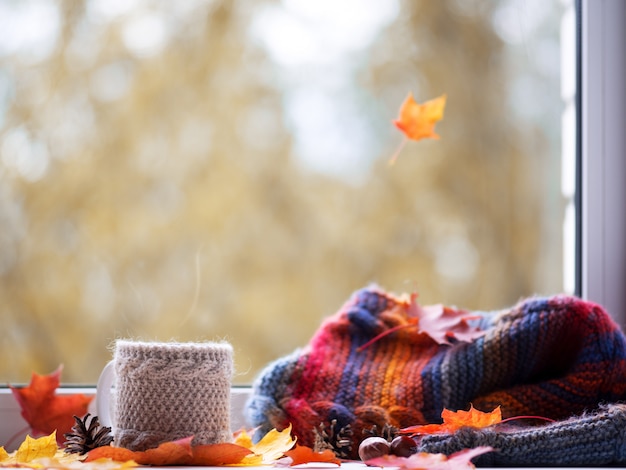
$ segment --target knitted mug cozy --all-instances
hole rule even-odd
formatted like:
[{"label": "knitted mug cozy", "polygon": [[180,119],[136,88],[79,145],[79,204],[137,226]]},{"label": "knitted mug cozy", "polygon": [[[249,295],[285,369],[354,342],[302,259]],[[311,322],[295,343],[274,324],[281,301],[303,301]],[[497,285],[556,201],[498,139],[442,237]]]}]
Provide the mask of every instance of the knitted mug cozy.
[{"label": "knitted mug cozy", "polygon": [[443,408],[453,410],[468,409],[471,404],[481,411],[490,411],[500,405],[504,417],[531,415],[560,420],[598,407],[601,402],[612,402],[626,397],[626,339],[609,315],[598,305],[572,297],[530,298],[504,312],[472,312],[477,318],[474,323],[486,333],[470,343],[460,342],[450,345],[439,345],[414,327],[403,329],[380,339],[364,349],[358,349],[383,331],[409,322],[409,313],[399,299],[376,288],[367,288],[355,293],[339,312],[325,321],[306,347],[272,363],[258,376],[246,408],[246,415],[250,425],[257,427],[259,436],[273,428],[282,429],[291,423],[295,434],[303,445],[332,447],[340,457],[357,458],[358,445],[364,437],[414,425],[440,422]]},{"label": "knitted mug cozy", "polygon": [[194,436],[193,445],[228,442],[232,436],[230,426],[230,392],[233,363],[231,344],[223,343],[155,343],[120,340],[116,344],[114,358],[116,379],[115,396],[114,445],[135,450],[145,450],[161,443],[187,437]]}]

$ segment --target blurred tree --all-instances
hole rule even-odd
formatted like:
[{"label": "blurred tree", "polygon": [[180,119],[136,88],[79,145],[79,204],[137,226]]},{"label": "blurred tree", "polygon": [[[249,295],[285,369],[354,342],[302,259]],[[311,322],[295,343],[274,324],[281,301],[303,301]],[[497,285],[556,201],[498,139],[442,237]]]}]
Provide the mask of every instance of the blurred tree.
[{"label": "blurred tree", "polygon": [[[12,382],[27,381],[32,369],[45,374],[64,362],[66,382],[93,382],[110,355],[108,348],[117,337],[182,341],[226,339],[235,345],[238,384],[249,382],[262,365],[306,343],[324,317],[335,312],[353,291],[373,281],[394,292],[419,291],[421,303],[442,302],[475,309],[501,308],[526,295],[561,290],[560,238],[563,204],[559,197],[558,151],[550,140],[558,130],[544,126],[559,117],[558,77],[539,77],[553,85],[524,98],[545,105],[545,121],[519,118],[511,109],[511,87],[515,82],[509,55],[533,65],[534,58],[518,51],[536,48],[530,39],[515,50],[494,29],[494,16],[506,2],[408,1],[386,4],[399,6],[391,22],[377,26],[375,39],[340,55],[340,63],[287,66],[253,33],[260,20],[274,14],[304,15],[291,2],[257,1],[142,2],[48,1],[36,5],[57,11],[59,28],[48,55],[36,56],[36,49],[4,51],[0,58],[2,92],[0,106],[0,294],[4,334],[0,377]],[[301,157],[304,150],[326,164],[338,161],[329,132],[314,134],[314,145],[299,147],[302,132],[291,112],[295,97],[319,96],[312,104],[329,101],[333,113],[351,109],[338,130],[341,144],[363,154],[363,162],[335,174],[314,169]],[[400,138],[390,122],[409,89],[420,101],[447,92],[448,108],[438,130],[443,140],[408,145],[393,168],[387,162]],[[351,138],[353,126],[361,126],[375,146]],[[543,36],[559,41],[554,10],[543,22],[556,25]],[[321,111],[300,107],[313,118]]]}]

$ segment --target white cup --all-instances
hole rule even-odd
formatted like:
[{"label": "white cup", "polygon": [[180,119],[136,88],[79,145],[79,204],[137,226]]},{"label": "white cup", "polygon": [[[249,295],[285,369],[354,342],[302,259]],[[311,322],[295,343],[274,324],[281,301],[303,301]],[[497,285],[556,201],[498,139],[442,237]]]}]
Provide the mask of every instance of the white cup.
[{"label": "white cup", "polygon": [[103,426],[111,426],[114,438],[114,445],[134,450],[144,450],[154,447],[163,442],[194,436],[192,445],[228,442],[233,438],[230,427],[230,393],[233,365],[232,347],[227,343],[166,343],[117,340],[113,359],[102,370],[98,383],[95,403],[99,420]]}]

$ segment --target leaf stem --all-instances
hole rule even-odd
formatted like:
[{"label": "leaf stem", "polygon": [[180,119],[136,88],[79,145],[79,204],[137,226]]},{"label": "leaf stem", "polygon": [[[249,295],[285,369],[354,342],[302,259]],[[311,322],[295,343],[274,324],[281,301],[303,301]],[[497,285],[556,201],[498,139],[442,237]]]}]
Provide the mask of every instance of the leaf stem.
[{"label": "leaf stem", "polygon": [[30,426],[26,426],[20,430],[12,436],[9,439],[4,446],[8,449],[12,443],[20,436],[25,433],[30,429]]},{"label": "leaf stem", "polygon": [[497,423],[496,424],[506,423],[507,422],[522,419],[532,419],[541,420],[549,422],[555,422],[555,420],[554,419],[538,416],[530,416],[524,415],[522,416],[515,416],[507,418],[504,419]]},{"label": "leaf stem", "polygon": [[408,140],[409,139],[405,136],[403,140],[400,143],[400,144],[392,156],[389,161],[389,166],[395,165],[394,164],[398,157],[400,153],[406,144]]},{"label": "leaf stem", "polygon": [[410,323],[408,324],[395,326],[379,334],[364,344],[360,346],[356,349],[357,352],[361,352],[379,340],[397,331],[407,328],[417,326],[414,324]]}]

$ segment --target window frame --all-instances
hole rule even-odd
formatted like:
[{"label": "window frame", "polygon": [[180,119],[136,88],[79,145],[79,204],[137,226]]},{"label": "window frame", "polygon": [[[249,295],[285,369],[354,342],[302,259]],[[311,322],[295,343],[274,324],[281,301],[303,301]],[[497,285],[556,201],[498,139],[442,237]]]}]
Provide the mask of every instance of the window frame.
[{"label": "window frame", "polygon": [[[626,90],[621,86],[626,80],[626,30],[622,27],[626,15],[626,3],[621,0],[576,0],[577,34],[577,179],[576,202],[577,214],[576,229],[576,292],[580,297],[602,304],[622,326],[626,324],[626,292],[622,289],[626,274],[626,214],[620,202],[626,201],[626,139],[622,128],[626,120]],[[27,426],[9,388],[4,387],[0,389],[0,446],[12,440],[13,446],[24,438],[19,433],[26,434]],[[244,425],[242,410],[251,387],[233,387],[232,425],[234,430]],[[58,392],[62,394],[74,393],[95,394],[95,387],[62,387]]]},{"label": "window frame", "polygon": [[622,284],[626,276],[626,216],[623,205],[626,200],[626,157],[626,138],[623,127],[626,122],[626,92],[622,86],[626,73],[626,31],[623,26],[626,15],[626,3],[620,0],[577,0],[578,43],[578,144],[578,205],[579,235],[577,268],[579,287],[577,291],[583,298],[596,302],[606,308],[620,325],[626,325],[626,294]]}]

